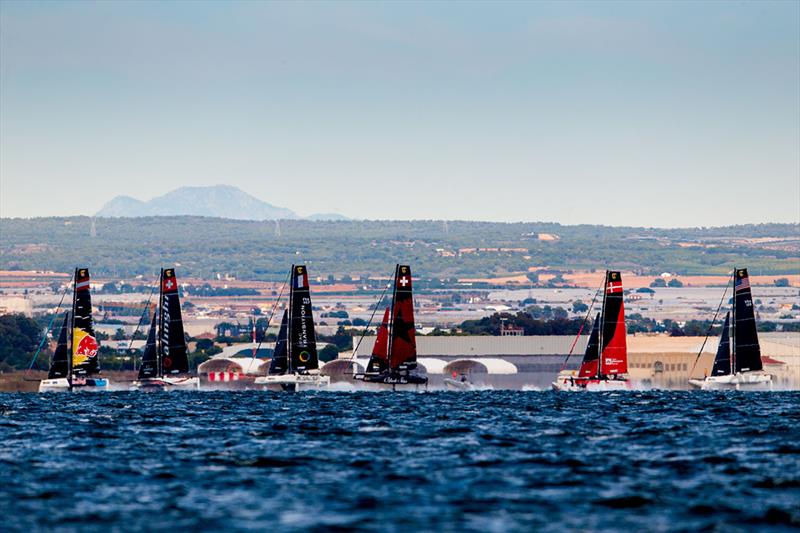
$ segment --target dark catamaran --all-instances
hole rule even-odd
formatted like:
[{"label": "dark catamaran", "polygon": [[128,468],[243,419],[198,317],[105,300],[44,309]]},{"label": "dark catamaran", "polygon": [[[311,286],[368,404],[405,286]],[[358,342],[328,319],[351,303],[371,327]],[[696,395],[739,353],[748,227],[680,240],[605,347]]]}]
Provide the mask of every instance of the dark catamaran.
[{"label": "dark catamaran", "polygon": [[556,380],[552,385],[555,390],[617,390],[630,388],[630,382],[627,377],[628,365],[622,279],[620,271],[606,271],[604,285],[604,294],[601,312],[596,315],[583,359],[577,375],[569,371],[560,373]]},{"label": "dark catamaran", "polygon": [[99,347],[94,330],[92,318],[92,308],[90,292],[90,276],[87,268],[76,268],[74,276],[73,302],[71,310],[66,312],[60,331],[57,346],[52,358],[47,380],[41,380],[39,392],[78,390],[104,390],[108,388],[108,379],[97,377],[100,372],[98,351]]},{"label": "dark catamaran", "polygon": [[198,378],[189,375],[189,365],[181,311],[177,280],[174,269],[161,269],[159,281],[159,298],[157,306],[154,310],[137,380],[133,384],[135,388],[196,388],[200,385]]},{"label": "dark catamaran", "polygon": [[689,379],[691,386],[703,389],[767,389],[771,387],[772,376],[763,371],[763,367],[748,272],[744,268],[734,270],[734,296],[732,300],[732,309],[726,315],[718,347],[710,375],[702,379]]},{"label": "dark catamaran", "polygon": [[376,339],[366,372],[355,374],[355,379],[370,383],[388,384],[393,386],[413,384],[414,385],[427,384],[428,378],[414,372],[417,368],[417,355],[413,306],[413,286],[410,266],[397,264],[393,282],[393,295],[390,307],[385,310],[382,323],[378,330]]},{"label": "dark catamaran", "polygon": [[274,352],[267,375],[256,378],[255,383],[270,388],[279,388],[285,390],[296,390],[300,388],[317,388],[329,385],[330,378],[320,374],[318,356],[307,269],[304,265],[292,265],[290,279],[289,305],[283,315]]}]

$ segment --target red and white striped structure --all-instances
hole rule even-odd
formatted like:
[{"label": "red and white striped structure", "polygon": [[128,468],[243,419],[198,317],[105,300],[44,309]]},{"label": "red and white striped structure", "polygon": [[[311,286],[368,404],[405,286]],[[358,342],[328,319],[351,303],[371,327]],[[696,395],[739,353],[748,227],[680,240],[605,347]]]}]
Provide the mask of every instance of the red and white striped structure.
[{"label": "red and white striped structure", "polygon": [[241,374],[237,372],[208,372],[208,380],[212,382],[224,382],[237,381],[241,378]]}]

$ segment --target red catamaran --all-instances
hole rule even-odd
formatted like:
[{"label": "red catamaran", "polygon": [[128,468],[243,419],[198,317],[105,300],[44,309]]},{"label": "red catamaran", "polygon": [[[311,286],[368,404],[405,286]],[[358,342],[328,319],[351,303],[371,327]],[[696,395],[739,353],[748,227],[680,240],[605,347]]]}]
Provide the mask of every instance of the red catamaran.
[{"label": "red catamaran", "polygon": [[604,295],[601,312],[596,315],[581,366],[577,374],[573,371],[562,371],[552,385],[555,390],[575,391],[588,390],[622,390],[630,388],[630,382],[627,376],[627,356],[626,329],[624,317],[623,289],[620,271],[605,271]]},{"label": "red catamaran", "polygon": [[391,306],[386,308],[381,325],[378,329],[376,340],[365,373],[354,374],[354,378],[365,382],[391,385],[394,389],[398,385],[416,385],[427,384],[427,377],[416,373],[417,366],[417,353],[415,335],[415,326],[413,310],[413,287],[410,266],[397,264],[395,271]]}]

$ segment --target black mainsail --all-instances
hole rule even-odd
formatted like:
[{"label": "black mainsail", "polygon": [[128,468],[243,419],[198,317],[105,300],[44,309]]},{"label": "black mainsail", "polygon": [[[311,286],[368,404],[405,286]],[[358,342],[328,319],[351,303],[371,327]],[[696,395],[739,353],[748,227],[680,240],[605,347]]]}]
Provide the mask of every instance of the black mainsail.
[{"label": "black mainsail", "polygon": [[71,375],[85,377],[100,373],[98,354],[99,347],[93,327],[91,298],[90,293],[90,278],[88,268],[76,268],[75,273],[75,286],[73,298],[72,321],[72,338]]},{"label": "black mainsail", "polygon": [[64,317],[58,339],[57,345],[52,357],[50,368],[48,374],[48,379],[66,378],[69,374],[69,365],[68,332],[70,328],[70,317],[71,313],[67,311]]},{"label": "black mainsail", "polygon": [[731,375],[731,361],[730,342],[729,331],[730,313],[727,313],[725,319],[722,332],[713,365],[711,376]]},{"label": "black mainsail", "polygon": [[289,372],[296,373],[301,373],[320,368],[316,343],[315,332],[307,270],[305,265],[293,265],[292,268],[289,304],[288,342],[288,350]]},{"label": "black mainsail", "polygon": [[161,375],[188,373],[189,367],[186,343],[181,312],[177,282],[174,269],[162,269],[161,281],[160,338],[160,351]]},{"label": "black mainsail", "polygon": [[152,379],[169,375],[189,373],[189,367],[186,342],[184,332],[177,281],[174,269],[161,269],[159,281],[160,289],[158,306],[153,315],[139,373],[139,379]]},{"label": "black mainsail", "polygon": [[754,308],[747,269],[736,269],[734,279],[733,328],[733,356],[735,373],[762,370],[761,353],[757,333]]}]

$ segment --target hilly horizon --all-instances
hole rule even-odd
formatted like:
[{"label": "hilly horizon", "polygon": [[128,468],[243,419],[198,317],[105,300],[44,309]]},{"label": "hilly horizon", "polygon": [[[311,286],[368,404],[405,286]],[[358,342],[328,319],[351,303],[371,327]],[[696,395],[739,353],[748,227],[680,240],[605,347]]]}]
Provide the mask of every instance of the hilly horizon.
[{"label": "hilly horizon", "polygon": [[144,201],[125,195],[116,196],[104,204],[93,216],[113,218],[135,218],[153,216],[203,216],[239,220],[268,220],[291,219],[328,220],[350,220],[339,213],[315,213],[306,217],[299,215],[291,209],[274,205],[259,199],[234,186],[225,185],[191,186],[180,187],[160,196]]}]

